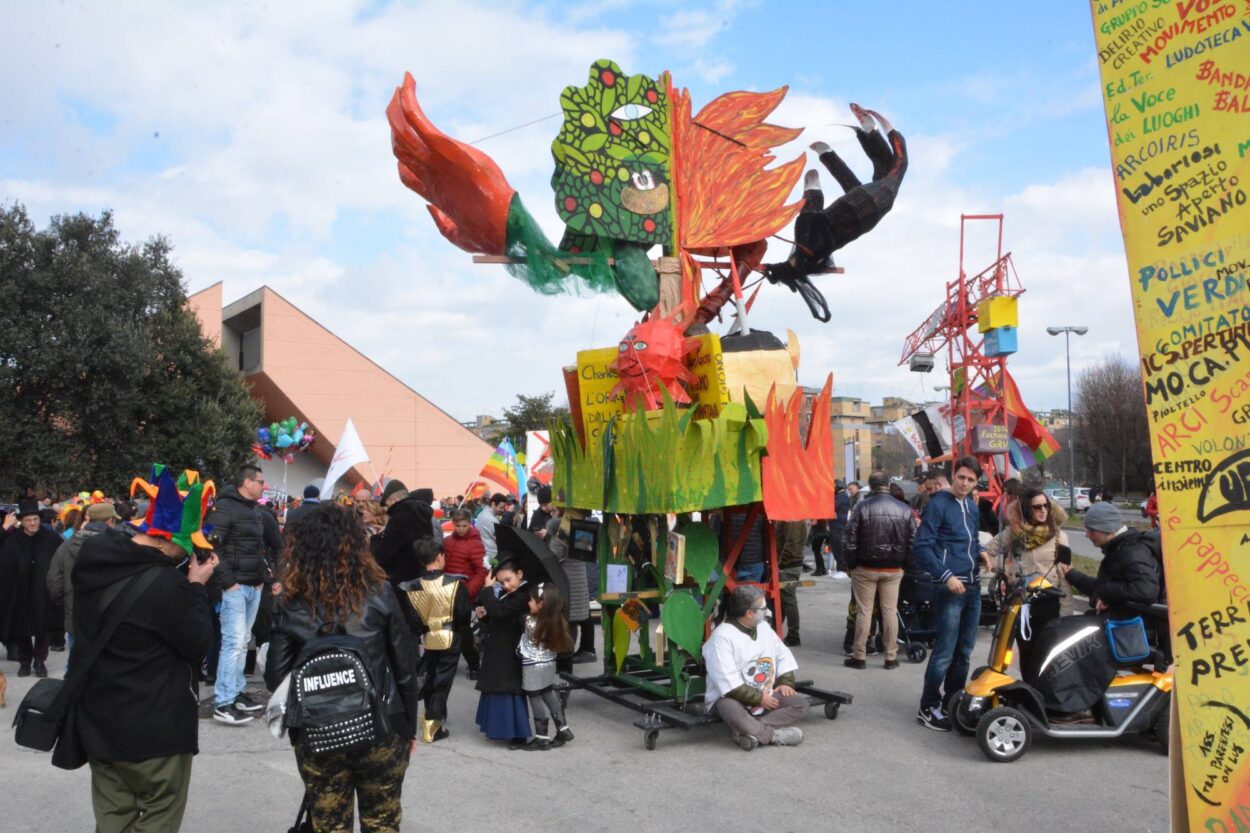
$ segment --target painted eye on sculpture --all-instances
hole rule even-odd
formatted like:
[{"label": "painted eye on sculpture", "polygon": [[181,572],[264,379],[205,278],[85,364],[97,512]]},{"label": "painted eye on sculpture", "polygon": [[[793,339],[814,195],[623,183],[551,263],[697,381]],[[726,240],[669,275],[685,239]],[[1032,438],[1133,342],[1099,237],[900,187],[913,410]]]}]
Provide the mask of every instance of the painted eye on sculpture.
[{"label": "painted eye on sculpture", "polygon": [[639,190],[644,191],[651,190],[655,188],[657,184],[655,177],[651,171],[643,171],[632,174],[631,181],[634,187]]},{"label": "painted eye on sculpture", "polygon": [[627,350],[629,345],[624,342],[620,343],[618,348],[620,353],[625,353]]},{"label": "painted eye on sculpture", "polygon": [[611,118],[623,121],[631,121],[640,119],[648,115],[653,112],[652,108],[638,104],[628,103],[619,107],[610,114]]},{"label": "painted eye on sculpture", "polygon": [[635,350],[639,351],[647,349],[647,344],[642,341],[636,341],[633,346]]}]

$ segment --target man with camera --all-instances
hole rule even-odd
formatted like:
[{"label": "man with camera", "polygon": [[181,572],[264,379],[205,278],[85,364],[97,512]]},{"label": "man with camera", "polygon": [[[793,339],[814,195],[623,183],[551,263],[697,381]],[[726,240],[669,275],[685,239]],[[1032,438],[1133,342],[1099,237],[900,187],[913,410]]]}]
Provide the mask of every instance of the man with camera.
[{"label": "man with camera", "polygon": [[97,641],[120,607],[125,613],[91,666],[74,672],[87,675],[73,716],[78,740],[91,768],[93,806],[98,832],[131,831],[140,821],[143,829],[177,831],[185,809],[193,757],[198,751],[198,702],[193,675],[209,648],[214,634],[206,586],[219,562],[201,533],[203,483],[194,485],[185,500],[200,503],[200,512],[182,513],[183,499],[167,470],[157,480],[160,492],[133,538],[109,528],[83,542],[72,576],[75,605],[75,658],[90,657]]},{"label": "man with camera", "polygon": [[245,693],[245,666],[249,637],[261,606],[264,584],[272,579],[270,558],[277,558],[284,544],[276,523],[266,523],[263,509],[256,504],[263,492],[264,478],[258,466],[247,464],[239,468],[233,484],[222,489],[207,523],[212,529],[214,548],[220,560],[213,579],[221,591],[220,626],[221,641],[214,693],[213,719],[231,725],[241,725],[254,719],[252,714],[265,706]]}]

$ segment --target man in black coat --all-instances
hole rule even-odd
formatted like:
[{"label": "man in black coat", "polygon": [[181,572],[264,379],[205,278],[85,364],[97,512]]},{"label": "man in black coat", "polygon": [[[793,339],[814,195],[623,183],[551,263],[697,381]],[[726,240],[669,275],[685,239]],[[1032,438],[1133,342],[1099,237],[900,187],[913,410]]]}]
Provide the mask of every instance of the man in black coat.
[{"label": "man in black coat", "polygon": [[385,528],[371,539],[370,544],[373,556],[386,573],[392,585],[414,580],[424,571],[424,566],[419,563],[413,546],[417,540],[433,538],[433,511],[430,503],[410,494],[402,482],[392,479],[385,486],[380,500],[387,511],[387,522]]},{"label": "man in black coat", "polygon": [[18,677],[25,677],[34,672],[37,677],[47,677],[46,662],[50,644],[49,631],[61,629],[61,609],[52,602],[46,586],[47,574],[54,555],[63,540],[59,535],[42,525],[37,502],[33,500],[21,500],[18,511],[19,527],[8,534],[0,551],[0,636],[5,644],[13,646],[19,666]]},{"label": "man in black coat", "polygon": [[1149,605],[1160,601],[1162,594],[1161,564],[1143,538],[1146,533],[1127,529],[1119,509],[1108,501],[1092,505],[1083,518],[1087,538],[1102,550],[1104,557],[1094,578],[1066,564],[1057,564],[1074,588],[1088,595],[1092,606],[1097,613],[1106,613],[1110,619],[1128,619],[1140,614],[1126,605],[1130,603]]},{"label": "man in black coat", "polygon": [[272,580],[271,563],[281,552],[283,544],[278,525],[271,517],[266,521],[265,511],[256,504],[263,492],[264,479],[260,469],[253,465],[244,465],[238,470],[233,484],[222,489],[206,522],[211,528],[220,562],[214,574],[214,582],[222,594],[220,612],[220,648],[214,692],[214,720],[236,726],[253,720],[252,713],[265,707],[244,693],[246,681],[244,673],[249,637],[260,609],[264,585]]},{"label": "man in black coat", "polygon": [[194,674],[212,642],[213,628],[206,586],[218,562],[214,554],[202,563],[191,557],[185,577],[177,566],[188,559],[188,550],[171,540],[144,533],[131,537],[109,529],[84,542],[72,575],[75,604],[76,657],[86,656],[106,621],[108,603],[125,588],[117,585],[152,569],[159,573],[134,603],[93,666],[72,720],[92,770],[92,797],[98,831],[131,830],[141,818],[144,829],[177,831],[186,806],[193,756],[198,753],[198,703]]},{"label": "man in black coat", "polygon": [[909,559],[916,530],[916,523],[910,507],[892,496],[889,491],[889,478],[884,472],[876,471],[869,476],[870,495],[859,503],[850,517],[845,542],[845,557],[852,581],[856,613],[851,657],[845,658],[844,665],[858,670],[866,667],[867,645],[877,599],[880,603],[880,619],[886,669],[897,669],[897,601],[904,567]]}]

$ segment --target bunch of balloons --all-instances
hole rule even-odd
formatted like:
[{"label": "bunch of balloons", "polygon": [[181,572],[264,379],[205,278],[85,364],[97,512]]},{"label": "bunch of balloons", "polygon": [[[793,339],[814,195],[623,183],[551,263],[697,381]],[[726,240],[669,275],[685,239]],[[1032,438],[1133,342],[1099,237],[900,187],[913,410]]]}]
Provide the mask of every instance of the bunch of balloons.
[{"label": "bunch of balloons", "polygon": [[257,442],[253,444],[253,452],[262,459],[272,459],[275,454],[288,464],[292,462],[296,453],[307,450],[315,442],[316,435],[308,426],[306,422],[300,422],[293,416],[282,421],[273,423],[267,427],[262,426],[257,429]]}]

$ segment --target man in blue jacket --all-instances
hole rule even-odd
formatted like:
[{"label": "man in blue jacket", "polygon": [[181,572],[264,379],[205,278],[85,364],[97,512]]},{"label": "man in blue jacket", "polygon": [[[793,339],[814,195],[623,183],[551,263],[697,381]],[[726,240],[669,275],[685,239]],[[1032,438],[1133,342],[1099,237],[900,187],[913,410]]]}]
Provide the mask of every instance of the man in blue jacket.
[{"label": "man in blue jacket", "polygon": [[956,460],[950,489],[933,493],[924,510],[921,524],[913,542],[913,554],[917,566],[929,573],[935,581],[934,600],[935,643],[928,663],[917,721],[928,728],[940,731],[951,731],[951,723],[943,708],[944,698],[963,688],[968,675],[970,655],[975,646],[981,605],[979,576],[982,548],[978,536],[979,511],[970,495],[983,472],[975,457],[968,456]]}]

